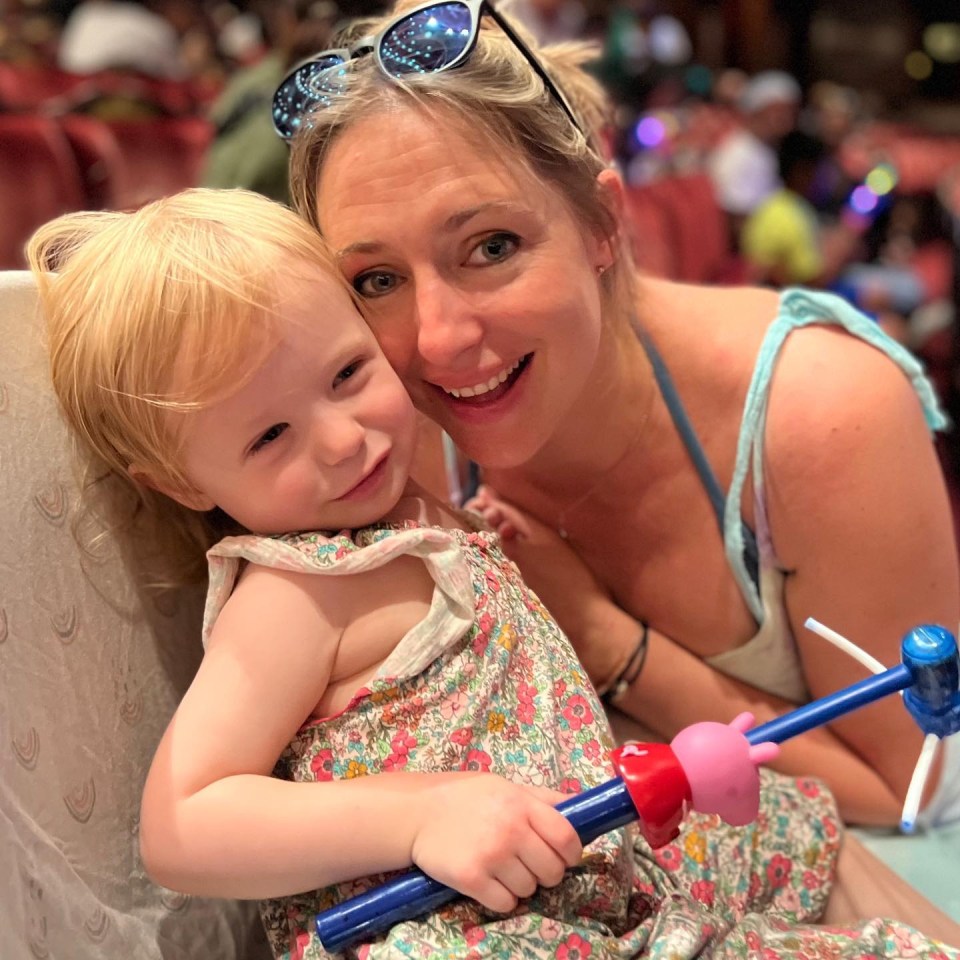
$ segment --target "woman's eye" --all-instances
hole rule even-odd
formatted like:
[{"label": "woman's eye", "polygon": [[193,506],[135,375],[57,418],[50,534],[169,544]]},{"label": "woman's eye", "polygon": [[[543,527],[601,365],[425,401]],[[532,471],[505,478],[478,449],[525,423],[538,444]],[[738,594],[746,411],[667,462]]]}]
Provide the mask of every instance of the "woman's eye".
[{"label": "woman's eye", "polygon": [[393,290],[397,284],[397,278],[393,274],[382,271],[376,271],[358,275],[353,281],[353,286],[357,293],[364,297],[374,298],[385,295]]},{"label": "woman's eye", "polygon": [[356,360],[345,367],[338,373],[334,380],[334,387],[339,386],[340,384],[354,376],[359,370],[362,361]]},{"label": "woman's eye", "polygon": [[482,265],[501,262],[510,258],[519,248],[520,241],[516,235],[508,232],[497,232],[486,237],[474,248],[467,262],[472,265]]},{"label": "woman's eye", "polygon": [[285,423],[273,425],[260,436],[254,443],[250,449],[250,453],[257,453],[269,444],[276,440],[289,426]]}]

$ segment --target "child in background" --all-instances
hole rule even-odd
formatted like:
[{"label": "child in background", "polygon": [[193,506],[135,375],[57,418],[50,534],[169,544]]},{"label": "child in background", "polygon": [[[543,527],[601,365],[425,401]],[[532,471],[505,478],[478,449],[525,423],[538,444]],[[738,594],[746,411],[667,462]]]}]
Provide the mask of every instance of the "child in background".
[{"label": "child in background", "polygon": [[157,882],[189,893],[264,900],[264,921],[276,957],[325,957],[313,930],[314,913],[412,864],[470,897],[420,920],[396,926],[361,956],[623,957],[779,955],[882,956],[957,957],[901,925],[880,920],[853,931],[797,925],[818,918],[827,900],[840,830],[830,798],[816,782],[765,775],[758,823],[747,830],[716,826],[712,818],[692,817],[678,840],[653,853],[631,826],[600,837],[584,850],[555,803],[609,779],[611,738],[601,706],[564,636],[503,554],[496,535],[424,493],[407,476],[416,439],[413,407],[340,281],[320,237],[287,209],[245,191],[192,190],[129,213],[68,214],[41,229],[28,246],[49,328],[53,386],[99,486],[126,486],[138,500],[130,532],[139,544],[163,544],[168,581],[208,556],[209,574],[202,666],[160,743],[142,796],[141,847],[146,867]]}]

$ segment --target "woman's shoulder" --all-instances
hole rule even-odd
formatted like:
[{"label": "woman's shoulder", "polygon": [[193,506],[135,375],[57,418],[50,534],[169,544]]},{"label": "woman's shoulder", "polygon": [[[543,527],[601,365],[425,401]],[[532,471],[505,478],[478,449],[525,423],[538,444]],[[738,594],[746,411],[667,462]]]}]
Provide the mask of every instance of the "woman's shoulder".
[{"label": "woman's shoulder", "polygon": [[755,355],[767,329],[780,312],[780,298],[777,292],[766,288],[743,286],[722,287],[679,283],[670,281],[649,280],[644,282],[640,308],[640,320],[666,352],[674,348],[687,355],[713,352],[720,347],[751,357]]}]

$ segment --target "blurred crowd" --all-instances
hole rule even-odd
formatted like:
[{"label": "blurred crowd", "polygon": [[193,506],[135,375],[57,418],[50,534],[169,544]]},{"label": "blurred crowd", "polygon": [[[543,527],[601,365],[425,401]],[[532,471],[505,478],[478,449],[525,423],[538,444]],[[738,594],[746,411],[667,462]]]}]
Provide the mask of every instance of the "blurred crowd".
[{"label": "blurred crowd", "polygon": [[[675,9],[669,0],[619,0],[614,4],[576,0],[506,0],[499,4],[542,44],[587,37],[597,43],[596,72],[611,94],[613,123],[606,134],[611,156],[628,185],[639,262],[652,272],[703,282],[751,282],[775,285],[800,284],[835,290],[877,318],[894,336],[946,369],[943,391],[957,393],[952,374],[955,258],[951,218],[960,157],[960,137],[943,137],[877,116],[864,92],[823,81],[805,86],[781,69],[753,73],[703,64],[687,5]],[[274,88],[294,64],[327,45],[340,22],[384,9],[378,0],[131,0],[37,0],[10,5],[0,31],[0,187],[14,178],[18,162],[48,179],[26,139],[63,137],[76,159],[80,193],[60,194],[25,211],[23,224],[9,216],[6,231],[21,231],[2,246],[5,267],[17,266],[21,241],[38,220],[70,206],[128,206],[192,183],[246,187],[285,201],[287,147],[272,132],[269,107]]]}]

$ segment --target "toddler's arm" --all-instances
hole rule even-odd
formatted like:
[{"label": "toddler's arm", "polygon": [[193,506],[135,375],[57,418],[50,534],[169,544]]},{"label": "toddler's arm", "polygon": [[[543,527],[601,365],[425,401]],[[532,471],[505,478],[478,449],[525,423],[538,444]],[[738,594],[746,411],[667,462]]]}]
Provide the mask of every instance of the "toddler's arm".
[{"label": "toddler's arm", "polygon": [[507,910],[538,884],[553,885],[580,856],[580,843],[566,819],[552,808],[563,796],[551,790],[522,787],[487,773],[394,774],[323,783],[294,783],[270,777],[277,759],[340,670],[337,649],[369,612],[369,590],[364,601],[364,577],[331,578],[250,567],[218,619],[201,667],[159,746],[144,791],[141,820],[141,849],[150,876],[165,886],[195,894],[247,898],[284,896],[351,878],[416,865],[443,882],[497,910]]}]

